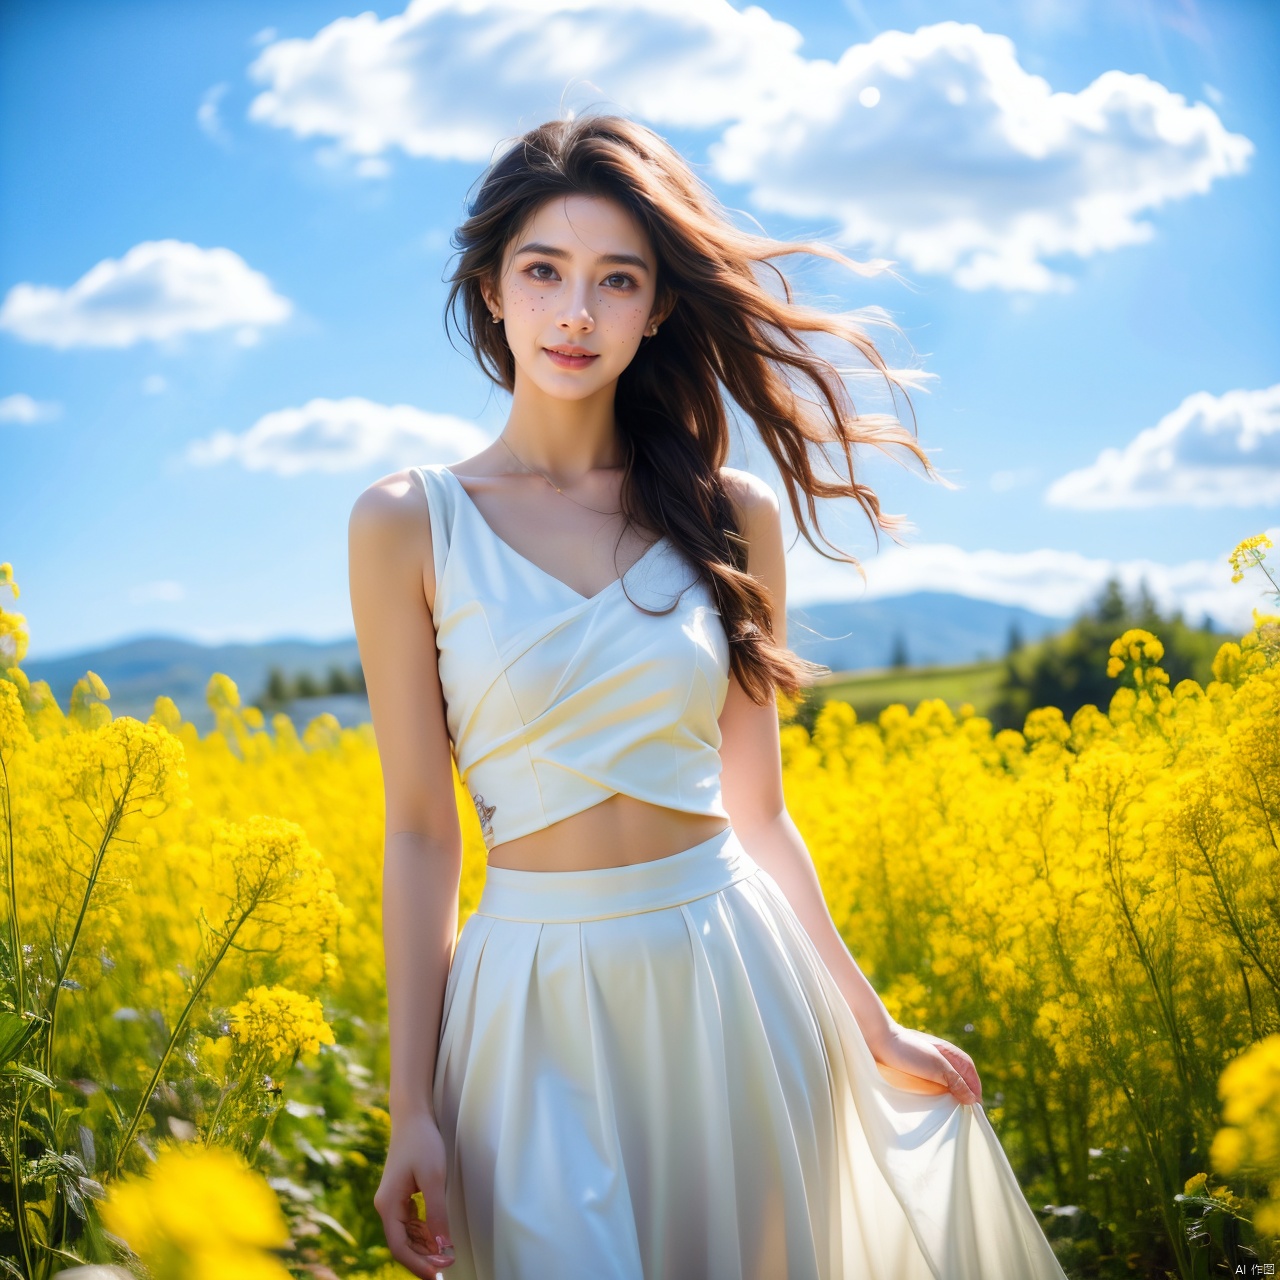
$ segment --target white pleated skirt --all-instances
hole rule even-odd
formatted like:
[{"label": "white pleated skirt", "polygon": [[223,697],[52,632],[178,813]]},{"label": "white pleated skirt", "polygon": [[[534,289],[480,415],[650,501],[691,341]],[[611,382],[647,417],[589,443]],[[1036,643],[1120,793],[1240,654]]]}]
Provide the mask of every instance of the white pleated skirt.
[{"label": "white pleated skirt", "polygon": [[479,907],[462,928],[446,988],[434,1097],[448,1158],[446,1197],[457,1262],[443,1274],[457,1280],[1066,1280],[981,1105],[901,1087],[883,1077],[847,1004],[787,899],[729,829],[681,853],[637,865],[569,872],[532,872],[490,867]]}]

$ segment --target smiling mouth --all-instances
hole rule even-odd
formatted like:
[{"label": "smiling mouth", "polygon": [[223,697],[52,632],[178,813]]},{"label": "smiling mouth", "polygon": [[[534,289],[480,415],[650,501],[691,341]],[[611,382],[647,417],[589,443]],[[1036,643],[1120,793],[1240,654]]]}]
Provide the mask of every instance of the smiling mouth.
[{"label": "smiling mouth", "polygon": [[584,368],[598,358],[598,353],[593,353],[580,349],[572,349],[566,350],[554,348],[543,348],[552,362],[565,369]]}]

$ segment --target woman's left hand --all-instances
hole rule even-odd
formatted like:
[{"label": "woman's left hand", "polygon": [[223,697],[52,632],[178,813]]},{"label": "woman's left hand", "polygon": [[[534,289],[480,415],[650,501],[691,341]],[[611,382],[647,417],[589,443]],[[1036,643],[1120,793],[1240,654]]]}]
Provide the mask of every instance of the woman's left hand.
[{"label": "woman's left hand", "polygon": [[981,1083],[972,1059],[961,1049],[950,1042],[928,1033],[896,1025],[888,1037],[874,1048],[874,1056],[878,1062],[894,1070],[938,1083],[962,1104],[981,1103]]}]

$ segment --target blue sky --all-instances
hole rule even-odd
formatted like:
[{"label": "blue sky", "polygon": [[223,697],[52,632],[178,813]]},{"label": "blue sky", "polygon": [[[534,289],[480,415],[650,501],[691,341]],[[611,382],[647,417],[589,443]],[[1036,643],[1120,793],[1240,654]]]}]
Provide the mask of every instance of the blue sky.
[{"label": "blue sky", "polygon": [[[1110,571],[1147,579],[1164,601],[1238,625],[1260,596],[1230,582],[1224,556],[1244,536],[1280,525],[1280,338],[1277,312],[1280,95],[1273,72],[1280,11],[1264,2],[1029,0],[1026,4],[780,0],[756,10],[718,0],[429,0],[370,13],[339,3],[99,4],[49,0],[0,8],[0,560],[12,561],[37,658],[156,631],[203,640],[349,636],[345,522],[355,495],[375,478],[410,463],[465,458],[501,428],[505,401],[445,338],[441,321],[449,235],[495,144],[562,109],[610,102],[659,129],[687,154],[725,202],[781,238],[826,237],[859,258],[889,257],[907,283],[804,267],[800,286],[833,307],[882,306],[906,336],[872,330],[893,360],[936,375],[914,399],[920,435],[955,490],[869,460],[888,507],[913,519],[908,548],[874,545],[864,522],[833,506],[823,527],[867,562],[869,584],[797,547],[790,561],[792,602],[946,589],[1068,616]],[[734,460],[772,478],[747,439]],[[857,384],[860,407],[886,408],[874,384]]]}]

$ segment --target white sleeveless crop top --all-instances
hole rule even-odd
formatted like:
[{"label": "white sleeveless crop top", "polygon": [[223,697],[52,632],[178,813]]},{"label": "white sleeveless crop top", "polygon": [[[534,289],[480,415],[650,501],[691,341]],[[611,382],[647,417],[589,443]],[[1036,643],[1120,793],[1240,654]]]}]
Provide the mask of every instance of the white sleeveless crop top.
[{"label": "white sleeveless crop top", "polygon": [[[683,812],[729,817],[722,803],[719,716],[729,687],[729,646],[713,594],[669,536],[661,537],[623,576],[588,598],[537,566],[495,534],[458,478],[441,463],[414,468],[421,477],[430,511],[436,585],[433,613],[447,725],[458,769],[476,807],[487,848],[540,830],[619,793]],[[653,616],[634,606],[664,610],[684,591],[673,611]]]}]

